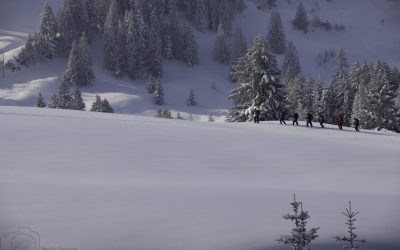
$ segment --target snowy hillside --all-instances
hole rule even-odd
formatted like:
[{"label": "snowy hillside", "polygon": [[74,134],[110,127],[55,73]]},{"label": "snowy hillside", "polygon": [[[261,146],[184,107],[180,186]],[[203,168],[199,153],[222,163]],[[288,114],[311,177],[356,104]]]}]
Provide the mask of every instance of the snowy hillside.
[{"label": "snowy hillside", "polygon": [[[373,0],[346,0],[323,1],[310,0],[304,2],[310,18],[318,17],[323,21],[327,20],[333,23],[344,24],[345,31],[329,31],[317,30],[306,35],[302,32],[293,30],[291,23],[297,7],[297,1],[278,1],[278,6],[272,10],[258,10],[253,1],[246,1],[247,9],[234,20],[234,27],[242,27],[249,43],[257,33],[266,34],[271,11],[279,11],[282,17],[287,40],[295,43],[300,57],[300,61],[304,75],[323,76],[327,82],[333,75],[334,66],[332,59],[323,65],[319,65],[317,57],[328,51],[335,51],[342,47],[347,54],[351,64],[356,60],[371,63],[383,58],[391,66],[400,66],[400,33],[398,29],[400,22],[400,2],[392,0],[377,1]],[[217,116],[225,116],[232,102],[227,98],[229,91],[234,87],[228,80],[228,67],[212,61],[212,51],[216,33],[211,31],[205,33],[197,32],[196,36],[199,46],[199,66],[189,67],[177,62],[164,62],[164,74],[162,80],[165,90],[166,105],[162,108],[179,111],[187,116],[191,114],[201,115],[203,119],[211,113]],[[92,87],[83,89],[84,98],[88,106],[92,103],[96,94],[107,97],[118,113],[129,113],[144,114],[153,116],[159,107],[153,104],[149,95],[145,91],[145,84],[142,80],[134,82],[126,77],[121,80],[116,79],[104,68],[102,46],[100,39],[96,39],[92,45],[92,53],[96,78]],[[0,105],[33,106],[38,93],[41,91],[48,101],[60,82],[60,76],[65,71],[66,63],[61,58],[32,66],[13,73],[7,72],[5,79],[0,79]],[[27,36],[27,32],[32,32],[36,27],[41,7],[45,0],[31,0],[29,6],[24,0],[3,0],[0,12],[0,48],[4,49],[9,59],[16,55]],[[191,88],[195,92],[199,107],[186,107],[185,102]],[[50,4],[56,13],[61,5],[61,0],[51,0]],[[210,88],[215,81],[217,90]]]},{"label": "snowy hillside", "polygon": [[400,137],[396,134],[363,131],[357,134],[347,127],[343,132],[331,127],[325,129],[287,126],[283,127],[273,122],[258,125],[250,124],[205,123],[149,118],[141,116],[117,115],[16,107],[0,107],[1,132],[0,157],[0,233],[13,232],[21,225],[40,232],[41,247],[65,247],[85,249],[280,249],[275,241],[280,235],[289,233],[293,224],[282,219],[282,215],[291,212],[290,203],[295,192],[311,215],[309,226],[321,227],[311,249],[340,249],[340,243],[336,243],[331,236],[345,233],[344,218],[340,213],[346,207],[348,200],[352,200],[354,209],[360,211],[356,225],[359,236],[369,241],[362,249],[399,249],[400,172],[399,168],[400,154]]}]

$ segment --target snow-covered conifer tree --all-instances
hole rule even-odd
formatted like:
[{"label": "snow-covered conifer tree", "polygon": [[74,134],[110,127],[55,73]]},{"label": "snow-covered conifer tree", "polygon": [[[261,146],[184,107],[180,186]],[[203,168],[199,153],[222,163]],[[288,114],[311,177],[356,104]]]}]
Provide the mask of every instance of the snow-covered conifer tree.
[{"label": "snow-covered conifer tree", "polygon": [[348,244],[343,246],[344,249],[350,249],[352,250],[360,248],[360,243],[366,243],[366,240],[362,239],[357,239],[358,235],[354,232],[356,228],[354,225],[356,220],[355,216],[356,217],[359,213],[360,212],[354,212],[352,209],[351,205],[351,201],[349,201],[349,207],[345,209],[347,210],[345,212],[341,212],[347,219],[346,223],[345,224],[347,225],[348,231],[347,230],[348,235],[344,235],[334,236],[334,238],[338,241]]},{"label": "snow-covered conifer tree", "polygon": [[57,94],[53,94],[48,104],[48,107],[53,109],[57,109],[59,105],[58,103],[59,103],[58,97]]},{"label": "snow-covered conifer tree", "polygon": [[80,59],[79,48],[76,42],[74,41],[70,52],[67,64],[67,68],[63,76],[63,82],[65,82],[71,85],[74,85],[79,86],[82,81],[82,76]]},{"label": "snow-covered conifer tree", "polygon": [[160,77],[162,74],[162,54],[161,25],[161,21],[156,11],[152,9],[151,18],[151,25],[150,30],[148,36],[148,42],[147,53],[144,58],[146,61],[146,66],[148,74],[153,77]]},{"label": "snow-covered conifer tree", "polygon": [[245,55],[245,54],[247,50],[247,42],[245,37],[241,28],[238,28],[235,32],[233,37],[231,53],[230,57],[231,63],[232,64],[239,58]]},{"label": "snow-covered conifer tree", "polygon": [[102,111],[100,112],[107,113],[114,113],[114,111],[111,105],[107,99],[105,98],[104,98],[101,103]]},{"label": "snow-covered conifer tree", "polygon": [[86,86],[90,85],[94,78],[94,75],[92,67],[92,62],[90,54],[89,49],[88,39],[85,33],[83,33],[78,44],[74,41],[68,59],[67,68],[65,72],[63,77],[63,81],[65,81],[70,84],[78,86]]},{"label": "snow-covered conifer tree", "polygon": [[162,81],[157,81],[155,86],[154,99],[153,99],[155,104],[159,105],[163,105],[164,103],[164,95],[163,88],[161,82]]},{"label": "snow-covered conifer tree", "polygon": [[198,64],[198,45],[194,35],[193,29],[191,28],[190,24],[186,23],[185,23],[182,28],[181,40],[180,44],[181,46],[182,52],[181,60],[185,62],[186,64],[191,66],[194,65]]},{"label": "snow-covered conifer tree", "polygon": [[82,97],[81,92],[79,88],[80,87],[76,87],[75,91],[71,104],[71,109],[76,110],[85,110],[86,107]]},{"label": "snow-covered conifer tree", "polygon": [[96,95],[96,99],[94,103],[92,105],[90,111],[93,112],[94,112],[113,113],[114,111],[108,100],[105,97],[103,101],[99,95]]},{"label": "snow-covered conifer tree", "polygon": [[313,91],[315,87],[315,80],[310,76],[308,76],[305,80],[303,85],[302,94],[302,104],[303,114],[302,114],[305,119],[307,112],[309,112],[313,113],[314,109],[314,105],[313,107],[314,102],[313,95]]},{"label": "snow-covered conifer tree", "polygon": [[102,112],[102,101],[100,96],[98,95],[96,95],[96,99],[94,103],[92,105],[90,111],[93,112]]},{"label": "snow-covered conifer tree", "polygon": [[58,47],[61,53],[68,53],[70,50],[73,41],[79,39],[83,32],[88,33],[90,28],[89,21],[87,15],[85,11],[84,1],[80,0],[64,0],[59,14],[59,27],[60,35]]},{"label": "snow-covered conifer tree", "polygon": [[309,22],[306,11],[302,2],[301,0],[300,2],[297,9],[295,18],[292,22],[294,28],[305,32],[306,33],[307,33],[309,24]]},{"label": "snow-covered conifer tree", "polygon": [[138,48],[136,32],[136,27],[135,20],[133,12],[133,10],[131,10],[126,14],[125,19],[125,26],[127,27],[126,36],[126,40],[125,44],[126,48],[125,50],[126,54],[126,69],[127,73],[130,78],[135,79],[137,74],[138,66],[138,58],[137,54],[139,49]]},{"label": "snow-covered conifer tree", "polygon": [[399,126],[398,109],[395,104],[395,99],[397,96],[398,86],[395,82],[391,82],[390,69],[386,63],[382,61],[378,61],[373,67],[371,71],[370,94],[371,98],[369,111],[371,112],[372,116],[372,124],[374,128],[383,129],[387,129],[397,131],[399,131]]},{"label": "snow-covered conifer tree", "polygon": [[196,9],[195,14],[196,26],[199,30],[203,32],[207,31],[209,24],[209,18],[207,2],[206,0],[197,0],[196,3]]},{"label": "snow-covered conifer tree", "polygon": [[286,84],[292,80],[300,74],[301,74],[301,69],[299,59],[297,53],[296,48],[293,43],[294,42],[289,42],[288,45],[286,53],[284,59],[283,68],[282,66],[283,83]]},{"label": "snow-covered conifer tree", "polygon": [[87,86],[91,84],[95,77],[94,74],[93,69],[93,65],[90,53],[89,42],[88,38],[85,32],[84,32],[81,37],[79,41],[79,48],[78,46],[79,52],[79,64],[80,70],[82,75],[80,80],[76,84],[79,86]]},{"label": "snow-covered conifer tree", "polygon": [[251,107],[260,106],[261,110],[260,120],[271,120],[276,118],[277,113],[283,111],[287,108],[285,101],[285,91],[284,87],[280,82],[280,72],[277,66],[276,58],[266,51],[266,41],[259,34],[255,39],[251,48],[249,48],[245,56],[241,58],[232,66],[231,73],[232,79],[236,79],[237,85],[235,89],[230,92],[229,98],[234,101],[234,105],[231,109],[228,116],[228,121],[247,121],[246,110]]},{"label": "snow-covered conifer tree", "polygon": [[65,81],[61,81],[61,83],[59,86],[57,93],[54,94],[51,99],[48,106],[51,108],[60,109],[71,109],[72,99],[69,88],[70,88],[68,83]]},{"label": "snow-covered conifer tree", "polygon": [[279,12],[273,12],[271,16],[269,26],[267,37],[267,46],[270,51],[276,54],[284,54],[286,50],[286,39],[285,32],[283,27],[281,18]]},{"label": "snow-covered conifer tree", "polygon": [[186,103],[186,105],[191,106],[195,106],[197,105],[197,101],[195,100],[195,96],[193,90],[191,89],[188,97]]},{"label": "snow-covered conifer tree", "polygon": [[217,36],[215,43],[213,52],[213,56],[214,60],[220,63],[224,64],[228,64],[230,59],[230,51],[229,40],[227,36],[221,23],[219,26]]},{"label": "snow-covered conifer tree", "polygon": [[25,43],[17,57],[17,60],[19,64],[26,66],[28,66],[34,63],[38,60],[38,53],[36,47],[36,34],[29,34],[27,39]]},{"label": "snow-covered conifer tree", "polygon": [[304,81],[305,81],[302,75],[298,74],[295,78],[288,82],[286,86],[287,92],[287,100],[289,107],[289,111],[292,113],[297,113],[303,117],[304,113],[305,113],[303,107],[304,106],[303,101],[303,89]]},{"label": "snow-covered conifer tree", "polygon": [[46,104],[43,97],[41,92],[40,91],[37,99],[36,106],[37,107],[42,108],[46,107]]},{"label": "snow-covered conifer tree", "polygon": [[36,49],[37,47],[37,52],[39,56],[51,59],[56,53],[56,47],[55,49],[56,44],[57,34],[57,21],[55,16],[50,5],[46,2],[42,9],[40,17],[39,24],[37,30],[37,42]]},{"label": "snow-covered conifer tree", "polygon": [[116,45],[118,41],[118,36],[119,14],[119,10],[118,1],[112,1],[104,24],[104,58],[105,68],[111,71],[115,75],[117,75],[119,70],[118,67],[116,70],[116,65],[118,65],[118,48]]},{"label": "snow-covered conifer tree", "polygon": [[323,108],[323,100],[324,90],[323,86],[324,86],[321,76],[319,76],[316,82],[315,86],[313,90],[313,107],[316,114],[321,114],[325,117],[324,111]]},{"label": "snow-covered conifer tree", "polygon": [[126,58],[127,58],[126,53],[126,32],[124,28],[124,25],[120,20],[118,24],[117,40],[115,45],[116,47],[115,53],[116,57],[115,64],[113,72],[115,76],[119,78],[123,76],[124,75],[127,61]]},{"label": "snow-covered conifer tree", "polygon": [[294,250],[300,250],[307,249],[312,241],[318,237],[317,232],[320,228],[312,228],[309,230],[307,230],[307,225],[308,221],[307,221],[310,217],[307,211],[304,211],[302,202],[296,201],[296,197],[294,194],[294,200],[291,204],[293,209],[294,214],[287,214],[283,216],[284,219],[289,220],[294,222],[295,226],[292,230],[290,235],[282,235],[277,241],[282,244],[287,245]]},{"label": "snow-covered conifer tree", "polygon": [[335,75],[331,83],[333,92],[335,97],[334,99],[335,103],[335,115],[342,114],[344,117],[344,125],[351,125],[351,117],[352,109],[354,98],[355,90],[351,84],[347,73],[348,69],[348,65],[346,56],[344,51],[341,48],[338,52],[336,60],[336,70]]}]

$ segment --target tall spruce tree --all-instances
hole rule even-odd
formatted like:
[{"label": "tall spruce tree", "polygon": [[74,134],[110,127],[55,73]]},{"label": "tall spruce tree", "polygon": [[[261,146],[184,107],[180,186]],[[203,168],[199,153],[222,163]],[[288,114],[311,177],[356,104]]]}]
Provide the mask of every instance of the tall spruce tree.
[{"label": "tall spruce tree", "polygon": [[197,0],[196,3],[196,10],[194,15],[196,22],[196,26],[200,31],[205,32],[207,31],[209,24],[209,15],[207,3],[207,0]]},{"label": "tall spruce tree", "polygon": [[238,28],[235,32],[233,38],[231,52],[230,59],[232,64],[239,58],[245,55],[245,54],[247,50],[247,42],[245,37],[241,28]]},{"label": "tall spruce tree", "polygon": [[336,68],[335,75],[331,83],[334,96],[335,115],[339,115],[339,114],[343,115],[344,119],[344,125],[351,125],[351,118],[352,108],[354,97],[355,92],[353,87],[350,82],[348,75],[348,65],[346,56],[344,51],[341,48],[338,52],[336,59]]},{"label": "tall spruce tree", "polygon": [[41,92],[40,91],[37,98],[36,107],[41,108],[42,108],[46,107],[46,104],[43,97]]},{"label": "tall spruce tree", "polygon": [[324,116],[325,118],[324,109],[323,111],[324,104],[323,106],[324,87],[323,89],[324,84],[322,79],[320,75],[317,79],[315,86],[313,90],[313,104],[314,110],[316,114],[320,114]]},{"label": "tall spruce tree", "polygon": [[287,90],[287,104],[288,102],[290,112],[295,113],[297,113],[303,117],[304,113],[305,113],[303,107],[303,93],[304,77],[300,74],[298,74],[295,78],[288,82],[286,86]]},{"label": "tall spruce tree", "polygon": [[283,79],[283,83],[286,84],[291,81],[300,74],[301,74],[301,69],[299,59],[297,53],[296,48],[293,43],[294,42],[289,42],[288,45],[286,53],[284,59],[282,70]]},{"label": "tall spruce tree", "polygon": [[81,37],[79,41],[79,48],[80,70],[82,74],[82,79],[78,82],[77,83],[78,86],[87,86],[91,84],[95,77],[94,74],[93,69],[93,65],[90,53],[89,41],[86,33],[84,32]]},{"label": "tall spruce tree", "polygon": [[63,81],[64,81],[70,84],[82,87],[89,86],[94,79],[94,75],[92,67],[92,62],[90,54],[89,49],[88,39],[85,33],[83,33],[78,44],[74,41],[68,59],[67,68],[63,76]]},{"label": "tall spruce tree", "polygon": [[72,97],[70,93],[70,88],[69,84],[65,81],[61,81],[57,92],[53,95],[51,100],[48,105],[50,108],[61,109],[71,109],[72,99]]},{"label": "tall spruce tree", "polygon": [[292,22],[294,28],[305,32],[306,33],[307,33],[309,24],[309,22],[306,11],[302,2],[300,0],[300,2],[297,9],[295,18],[294,19]]},{"label": "tall spruce tree", "polygon": [[398,85],[392,82],[390,74],[390,69],[386,63],[382,61],[378,61],[371,70],[370,97],[371,95],[370,109],[369,109],[372,114],[372,127],[379,129],[387,129],[396,131],[400,131],[399,130],[398,110],[395,103],[395,98],[397,97]]},{"label": "tall spruce tree", "polygon": [[75,92],[73,98],[71,102],[71,109],[76,110],[85,110],[86,107],[82,97],[81,91],[80,91],[79,87],[76,87]]},{"label": "tall spruce tree", "polygon": [[108,12],[104,25],[104,37],[103,35],[104,43],[104,58],[105,68],[110,71],[115,75],[118,75],[119,71],[118,64],[119,66],[118,59],[118,48],[116,45],[118,41],[118,36],[119,14],[119,10],[118,1],[112,1],[110,6]]},{"label": "tall spruce tree", "polygon": [[57,21],[55,16],[50,5],[46,2],[42,9],[40,16],[39,24],[37,30],[37,42],[36,49],[37,47],[37,52],[39,56],[51,59],[56,53],[57,28]]},{"label": "tall spruce tree", "polygon": [[270,19],[269,27],[267,37],[267,43],[268,47],[272,53],[279,54],[284,54],[286,50],[286,38],[284,29],[282,23],[281,17],[279,13],[280,12],[273,12]]},{"label": "tall spruce tree", "polygon": [[156,78],[162,76],[162,54],[161,25],[161,21],[159,17],[158,18],[158,13],[154,10],[152,10],[151,17],[151,25],[149,33],[148,45],[147,50],[147,54],[145,57],[147,70],[149,75]]},{"label": "tall spruce tree", "polygon": [[302,99],[303,117],[305,118],[307,113],[313,113],[314,111],[314,99],[313,92],[316,84],[314,79],[310,76],[307,76],[304,82],[302,93]]},{"label": "tall spruce tree", "polygon": [[213,53],[213,57],[215,61],[223,64],[228,64],[230,59],[230,49],[228,36],[226,34],[223,27],[222,23],[220,23],[214,47]]},{"label": "tall spruce tree", "polygon": [[89,33],[89,26],[90,28],[88,17],[85,11],[84,1],[80,0],[64,0],[60,11],[59,18],[59,26],[60,36],[58,46],[60,53],[68,54],[69,51],[74,40],[78,40],[83,32]]},{"label": "tall spruce tree", "polygon": [[198,45],[194,35],[193,29],[191,27],[188,23],[184,23],[182,30],[180,45],[181,45],[182,53],[180,58],[183,61],[188,65],[192,66],[198,64]]},{"label": "tall spruce tree", "polygon": [[284,87],[280,82],[280,72],[277,66],[276,58],[266,51],[266,41],[259,34],[255,39],[251,48],[249,48],[245,56],[239,59],[232,67],[231,74],[237,81],[237,85],[235,89],[230,92],[229,98],[234,101],[234,105],[231,109],[228,116],[228,121],[246,121],[247,118],[245,114],[247,109],[257,106],[261,106],[261,111],[260,120],[272,120],[276,118],[277,113],[286,109],[285,96],[285,91]]},{"label": "tall spruce tree", "polygon": [[37,50],[36,44],[37,44],[36,34],[29,34],[27,39],[25,43],[17,57],[17,62],[21,65],[28,66],[38,61],[39,56]]},{"label": "tall spruce tree", "polygon": [[80,53],[78,45],[74,40],[72,46],[67,63],[67,68],[63,76],[63,77],[62,81],[67,83],[71,85],[75,85],[77,86],[81,83],[82,79],[81,65],[80,60]]}]

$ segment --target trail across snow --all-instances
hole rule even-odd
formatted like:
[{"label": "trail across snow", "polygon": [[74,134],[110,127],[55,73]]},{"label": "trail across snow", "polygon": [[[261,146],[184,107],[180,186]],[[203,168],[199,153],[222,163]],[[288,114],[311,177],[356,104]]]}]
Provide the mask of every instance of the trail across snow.
[{"label": "trail across snow", "polygon": [[341,244],[334,242],[333,235],[345,233],[344,217],[339,213],[346,207],[348,200],[352,200],[354,209],[360,211],[356,225],[359,236],[369,241],[363,249],[400,249],[400,219],[398,212],[400,208],[400,138],[397,134],[366,131],[355,133],[350,127],[341,132],[331,125],[327,129],[285,126],[270,122],[257,125],[249,123],[210,123],[157,119],[149,117],[14,107],[0,107],[0,233],[13,232],[23,225],[40,233],[42,247],[71,247],[83,249],[281,249],[274,240],[282,234],[288,234],[293,225],[282,219],[282,215],[291,212],[290,203],[294,192],[311,214],[309,226],[320,226],[319,237],[313,244],[312,249],[339,249]]}]

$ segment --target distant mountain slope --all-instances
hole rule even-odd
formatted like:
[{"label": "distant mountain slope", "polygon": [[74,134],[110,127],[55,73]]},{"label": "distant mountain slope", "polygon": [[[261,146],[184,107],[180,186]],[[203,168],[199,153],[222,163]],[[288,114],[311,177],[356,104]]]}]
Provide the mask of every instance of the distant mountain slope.
[{"label": "distant mountain slope", "polygon": [[[400,2],[392,0],[377,1],[373,0],[326,0],[320,1],[314,0],[304,1],[310,19],[317,15],[322,21],[328,20],[332,23],[344,24],[346,31],[334,31],[328,32],[320,30],[306,34],[293,30],[291,24],[298,2],[294,0],[289,3],[283,0],[278,2],[277,9],[261,11],[257,9],[252,1],[246,1],[247,9],[235,19],[234,26],[243,28],[249,42],[259,33],[265,35],[268,27],[269,18],[272,11],[280,11],[286,31],[287,40],[294,42],[299,53],[303,74],[316,76],[322,75],[327,82],[333,76],[333,59],[322,65],[318,64],[318,56],[343,47],[348,56],[350,65],[356,60],[371,63],[381,58],[391,65],[400,66],[400,10]],[[225,115],[231,104],[227,97],[233,86],[227,79],[229,67],[212,62],[212,52],[215,36],[214,32],[196,33],[200,49],[200,62],[198,66],[191,68],[179,63],[164,63],[164,75],[162,81],[164,85],[166,97],[166,104],[163,108],[184,112],[188,117],[191,113],[199,115],[204,119],[211,113],[218,115]],[[128,77],[121,80],[115,79],[103,69],[102,46],[98,38],[91,51],[95,59],[95,68],[96,78],[94,86],[83,90],[88,106],[94,99],[94,95],[98,93],[110,99],[117,112],[128,113],[137,113],[153,115],[159,107],[153,104],[149,95],[145,93],[145,84],[141,82],[132,82]],[[13,73],[8,72],[5,80],[0,79],[0,105],[21,105],[32,106],[39,91],[43,92],[47,101],[58,85],[58,80],[65,68],[65,61],[55,60]],[[35,29],[44,0],[33,0],[28,2],[23,0],[3,0],[0,12],[0,48],[5,49],[7,58],[15,56],[27,35],[26,33]],[[186,107],[185,102],[191,88],[193,89],[200,106],[193,108]],[[50,2],[56,13],[62,0],[51,0]],[[210,89],[215,81],[218,90]],[[280,62],[283,56],[278,56]]]}]

